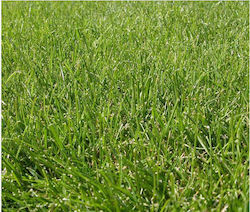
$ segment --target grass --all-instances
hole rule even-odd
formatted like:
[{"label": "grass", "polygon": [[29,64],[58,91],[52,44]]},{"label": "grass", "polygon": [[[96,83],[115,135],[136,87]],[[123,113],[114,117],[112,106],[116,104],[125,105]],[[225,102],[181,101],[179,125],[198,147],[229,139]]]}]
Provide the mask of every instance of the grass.
[{"label": "grass", "polygon": [[249,2],[2,2],[2,189],[2,211],[185,211],[247,211],[249,207],[249,104]]}]

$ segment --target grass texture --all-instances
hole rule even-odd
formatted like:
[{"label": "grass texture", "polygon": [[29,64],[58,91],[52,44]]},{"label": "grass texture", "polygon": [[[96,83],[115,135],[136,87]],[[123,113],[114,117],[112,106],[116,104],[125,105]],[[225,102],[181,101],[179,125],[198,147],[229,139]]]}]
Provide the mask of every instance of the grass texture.
[{"label": "grass texture", "polygon": [[249,105],[249,2],[2,2],[2,9],[2,203],[4,211],[219,211],[247,211],[249,198]]}]

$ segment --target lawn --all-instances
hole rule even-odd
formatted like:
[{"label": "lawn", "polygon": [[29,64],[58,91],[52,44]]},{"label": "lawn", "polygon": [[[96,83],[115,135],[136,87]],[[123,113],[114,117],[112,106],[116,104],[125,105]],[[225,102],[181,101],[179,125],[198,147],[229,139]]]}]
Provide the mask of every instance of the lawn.
[{"label": "lawn", "polygon": [[182,211],[247,211],[249,207],[249,35],[249,2],[2,2],[2,207],[3,211]]}]

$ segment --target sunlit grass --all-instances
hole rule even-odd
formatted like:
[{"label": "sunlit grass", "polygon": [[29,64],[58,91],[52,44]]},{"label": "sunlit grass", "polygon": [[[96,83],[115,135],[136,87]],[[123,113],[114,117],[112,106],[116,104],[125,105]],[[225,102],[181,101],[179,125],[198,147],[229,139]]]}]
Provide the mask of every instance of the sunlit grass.
[{"label": "sunlit grass", "polygon": [[249,94],[248,72],[249,60],[249,2],[243,2],[133,2],[2,2],[2,167],[2,198],[3,210],[52,211],[198,211],[224,210],[235,211],[247,211],[249,198],[248,164],[249,132],[248,106]]}]

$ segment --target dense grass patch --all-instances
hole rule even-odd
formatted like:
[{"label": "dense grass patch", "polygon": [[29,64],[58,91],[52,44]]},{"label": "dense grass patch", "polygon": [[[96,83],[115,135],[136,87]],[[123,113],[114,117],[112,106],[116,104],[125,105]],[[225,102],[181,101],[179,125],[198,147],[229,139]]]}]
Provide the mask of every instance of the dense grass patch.
[{"label": "dense grass patch", "polygon": [[101,211],[189,211],[209,211],[214,210],[247,211],[249,195],[248,188],[249,109],[248,105],[249,95],[248,71],[249,61],[249,2],[87,2],[2,2],[2,9],[2,177],[2,202],[4,210],[55,211]]}]

